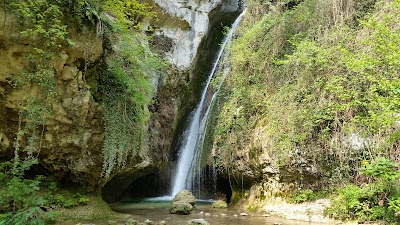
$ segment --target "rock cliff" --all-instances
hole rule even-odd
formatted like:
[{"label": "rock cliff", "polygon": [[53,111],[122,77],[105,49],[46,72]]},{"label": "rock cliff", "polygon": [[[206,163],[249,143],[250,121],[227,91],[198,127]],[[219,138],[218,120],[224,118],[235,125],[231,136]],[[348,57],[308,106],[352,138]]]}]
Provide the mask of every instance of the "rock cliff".
[{"label": "rock cliff", "polygon": [[[58,96],[50,102],[50,116],[40,127],[40,150],[33,153],[40,158],[39,163],[34,169],[36,172],[55,177],[63,184],[78,184],[91,190],[98,190],[105,185],[105,193],[111,196],[108,200],[115,200],[130,183],[141,177],[162,170],[167,172],[167,164],[170,159],[171,143],[185,115],[191,107],[190,99],[196,94],[193,87],[199,85],[194,82],[197,76],[194,69],[205,42],[213,25],[224,19],[218,16],[230,14],[238,9],[238,3],[234,1],[158,1],[152,3],[160,13],[161,21],[157,22],[156,34],[153,43],[173,65],[174,69],[155,83],[157,89],[154,104],[148,107],[152,114],[150,121],[146,143],[149,154],[145,156],[139,156],[127,163],[123,169],[116,170],[105,180],[101,180],[103,160],[104,122],[102,118],[102,97],[98,87],[104,69],[104,48],[110,47],[101,36],[96,34],[94,26],[82,27],[75,29],[73,24],[68,24],[70,36],[75,45],[61,48],[58,53],[53,55],[51,61]],[[0,160],[10,160],[13,156],[13,144],[20,125],[24,126],[25,122],[20,120],[19,113],[21,102],[38,91],[37,85],[26,86],[22,89],[14,88],[15,78],[30,66],[29,54],[34,50],[29,37],[21,38],[18,22],[11,12],[7,12],[1,7],[0,18],[0,90]]]},{"label": "rock cliff", "polygon": [[183,27],[169,26],[163,26],[158,33],[159,35],[163,35],[173,40],[173,43],[170,50],[166,54],[169,59],[180,69],[186,69],[190,67],[195,60],[201,43],[208,34],[213,25],[218,21],[220,22],[231,13],[235,12],[239,10],[239,1],[233,0],[227,0],[195,1],[191,0],[183,1],[161,0],[155,0],[155,3],[162,8],[164,12],[187,23],[187,25]]}]

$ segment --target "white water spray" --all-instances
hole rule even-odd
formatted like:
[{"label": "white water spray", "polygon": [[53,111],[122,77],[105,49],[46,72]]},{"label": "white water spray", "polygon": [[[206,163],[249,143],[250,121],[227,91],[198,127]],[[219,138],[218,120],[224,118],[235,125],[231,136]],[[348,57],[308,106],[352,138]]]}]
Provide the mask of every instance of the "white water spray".
[{"label": "white water spray", "polygon": [[[174,196],[180,191],[184,189],[191,189],[194,176],[195,167],[200,167],[200,162],[203,146],[209,112],[215,98],[222,83],[223,79],[220,83],[217,90],[213,95],[210,104],[207,105],[206,101],[207,97],[207,90],[208,90],[213,77],[218,68],[219,62],[223,55],[226,46],[229,42],[241,19],[244,13],[243,11],[234,22],[223,42],[218,53],[218,54],[208,78],[199,103],[192,114],[192,120],[189,129],[185,132],[182,147],[179,152],[181,154],[179,158],[176,171],[173,182],[172,196]],[[203,117],[202,115],[203,109],[207,107]]]}]

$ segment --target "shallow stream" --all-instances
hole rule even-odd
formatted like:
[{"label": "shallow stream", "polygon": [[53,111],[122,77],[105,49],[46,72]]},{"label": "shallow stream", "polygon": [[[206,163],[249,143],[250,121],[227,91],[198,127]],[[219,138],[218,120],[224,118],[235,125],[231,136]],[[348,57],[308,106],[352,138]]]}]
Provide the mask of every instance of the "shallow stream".
[{"label": "shallow stream", "polygon": [[[196,207],[190,215],[180,215],[170,214],[168,210],[169,210],[170,201],[162,200],[145,200],[143,201],[127,201],[111,205],[112,209],[117,212],[131,214],[138,221],[142,222],[148,219],[154,222],[165,221],[167,225],[185,225],[189,220],[203,218],[208,221],[212,225],[272,225],[276,224],[289,225],[318,225],[320,224],[298,221],[288,220],[278,217],[264,217],[260,214],[248,212],[236,208],[220,209],[211,208],[211,201],[201,201],[196,203]],[[249,216],[240,216],[240,213],[247,213]]]}]

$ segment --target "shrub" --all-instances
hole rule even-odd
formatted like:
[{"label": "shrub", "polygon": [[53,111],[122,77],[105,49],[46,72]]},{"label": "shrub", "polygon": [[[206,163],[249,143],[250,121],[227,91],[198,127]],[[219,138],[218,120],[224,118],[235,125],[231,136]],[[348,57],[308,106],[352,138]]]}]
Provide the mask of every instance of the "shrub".
[{"label": "shrub", "polygon": [[37,163],[37,159],[28,159],[23,161],[6,162],[0,164],[0,180],[1,184],[0,193],[0,213],[3,213],[0,223],[2,225],[7,225],[11,224],[20,225],[30,224],[35,225],[41,225],[49,223],[55,219],[55,215],[50,212],[45,212],[48,205],[48,199],[45,198],[45,194],[41,192],[42,190],[41,185],[44,179],[44,176],[37,176],[33,179],[24,178],[25,172],[33,165]]},{"label": "shrub", "polygon": [[394,224],[395,219],[394,215],[400,208],[400,203],[399,199],[400,193],[400,184],[399,180],[400,173],[394,162],[386,158],[378,158],[375,162],[369,163],[365,163],[361,171],[371,180],[369,183],[358,186],[351,184],[339,189],[337,195],[333,200],[331,206],[326,209],[325,213],[332,218],[343,220],[357,220],[361,222],[379,220]]},{"label": "shrub", "polygon": [[297,193],[293,196],[289,199],[295,203],[301,203],[311,201],[315,201],[317,199],[317,195],[312,190],[306,189],[308,190],[304,190]]}]

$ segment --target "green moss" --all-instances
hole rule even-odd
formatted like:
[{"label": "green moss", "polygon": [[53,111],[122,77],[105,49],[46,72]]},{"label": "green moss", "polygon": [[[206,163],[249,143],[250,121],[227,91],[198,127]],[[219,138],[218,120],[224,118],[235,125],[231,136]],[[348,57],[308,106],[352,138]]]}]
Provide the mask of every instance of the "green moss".
[{"label": "green moss", "polygon": [[118,218],[118,214],[112,211],[108,204],[101,199],[101,197],[94,195],[89,195],[90,200],[87,205],[77,206],[70,209],[62,209],[56,210],[57,217],[57,221],[60,223],[68,221],[85,222],[91,222],[101,220],[106,220]]}]

